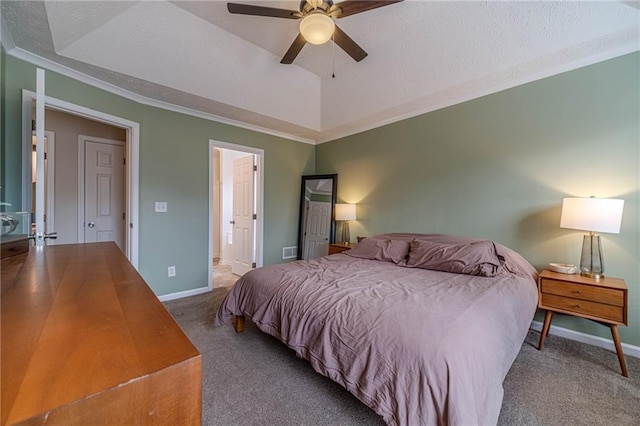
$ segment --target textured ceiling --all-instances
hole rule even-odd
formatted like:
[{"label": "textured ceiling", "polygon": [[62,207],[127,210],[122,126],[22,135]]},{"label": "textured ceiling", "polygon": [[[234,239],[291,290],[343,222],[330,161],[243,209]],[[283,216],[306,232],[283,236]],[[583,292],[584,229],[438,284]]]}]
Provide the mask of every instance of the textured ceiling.
[{"label": "textured ceiling", "polygon": [[[41,63],[59,71],[70,70],[100,81],[150,103],[158,101],[195,114],[311,143],[331,140],[561,72],[640,50],[640,14],[638,2],[407,1],[336,20],[337,24],[370,54],[359,64],[330,42],[321,46],[306,45],[291,66],[278,63],[298,33],[298,20],[229,14],[223,1],[1,1],[2,41],[9,54]],[[297,11],[300,1],[242,1]]]}]

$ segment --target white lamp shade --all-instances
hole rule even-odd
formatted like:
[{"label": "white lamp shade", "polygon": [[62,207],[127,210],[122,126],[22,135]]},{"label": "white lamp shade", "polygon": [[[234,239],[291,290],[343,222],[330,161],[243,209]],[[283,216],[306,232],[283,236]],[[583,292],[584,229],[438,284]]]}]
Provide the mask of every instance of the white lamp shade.
[{"label": "white lamp shade", "polygon": [[335,204],[335,220],[340,221],[347,221],[356,219],[356,204]]},{"label": "white lamp shade", "polygon": [[596,232],[613,233],[619,233],[620,231],[624,200],[618,199],[605,199],[604,198],[567,198],[563,199],[560,227],[574,229]]},{"label": "white lamp shade", "polygon": [[307,42],[316,45],[320,45],[326,43],[332,36],[335,30],[335,24],[332,18],[322,13],[313,13],[302,19],[299,26],[300,32]]}]

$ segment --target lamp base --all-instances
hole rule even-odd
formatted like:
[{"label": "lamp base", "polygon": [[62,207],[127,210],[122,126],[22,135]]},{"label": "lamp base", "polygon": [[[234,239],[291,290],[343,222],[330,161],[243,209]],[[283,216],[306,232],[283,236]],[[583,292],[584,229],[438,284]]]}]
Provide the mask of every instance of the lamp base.
[{"label": "lamp base", "polygon": [[342,224],[342,232],[341,237],[342,243],[350,243],[350,237],[349,222],[345,220]]},{"label": "lamp base", "polygon": [[583,276],[591,278],[597,280],[599,280],[605,277],[605,275],[603,274],[597,274],[585,272],[581,272],[580,275]]},{"label": "lamp base", "polygon": [[580,266],[581,275],[584,276],[596,279],[604,278],[604,262],[600,237],[594,233],[591,233],[583,237],[583,242]]}]

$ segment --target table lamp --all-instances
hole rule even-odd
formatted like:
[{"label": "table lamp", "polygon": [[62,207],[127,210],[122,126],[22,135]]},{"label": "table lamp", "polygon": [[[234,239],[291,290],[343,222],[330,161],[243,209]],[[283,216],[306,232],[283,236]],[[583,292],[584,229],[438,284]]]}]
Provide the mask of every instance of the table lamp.
[{"label": "table lamp", "polygon": [[342,230],[341,243],[349,243],[350,241],[349,221],[356,219],[356,204],[335,204],[335,221],[342,221]]},{"label": "table lamp", "polygon": [[600,237],[596,232],[613,233],[619,233],[621,224],[624,200],[618,199],[606,199],[592,197],[588,198],[563,198],[560,227],[588,231],[589,235],[584,235],[580,266],[581,275],[598,279],[604,277],[604,263]]}]

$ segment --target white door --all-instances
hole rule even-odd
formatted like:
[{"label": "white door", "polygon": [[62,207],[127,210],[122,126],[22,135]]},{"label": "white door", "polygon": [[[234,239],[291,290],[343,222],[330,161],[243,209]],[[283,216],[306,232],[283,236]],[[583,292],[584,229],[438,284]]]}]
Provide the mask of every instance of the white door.
[{"label": "white door", "polygon": [[31,196],[34,219],[32,226],[36,237],[35,242],[36,246],[48,245],[54,244],[55,239],[49,239],[48,234],[55,235],[54,224],[54,177],[55,133],[45,130],[45,71],[38,68],[36,76],[35,110],[32,119],[35,123],[35,134],[29,134],[30,146],[36,145],[32,151],[31,163],[32,179],[32,191]]},{"label": "white door", "polygon": [[331,211],[331,203],[310,201],[308,205],[308,209],[306,223],[305,236],[304,259],[310,259],[327,255],[330,235]]},{"label": "white door", "polygon": [[125,217],[124,194],[124,142],[99,139],[84,138],[84,242],[95,242],[114,241],[124,253],[125,251]]},{"label": "white door", "polygon": [[45,192],[45,184],[46,180],[45,169],[45,143],[44,139],[45,135],[45,71],[41,69],[37,69],[36,80],[36,100],[35,115],[34,119],[36,124],[35,128],[36,134],[35,179],[35,242],[36,246],[43,246],[45,243],[45,211],[46,207]]},{"label": "white door", "polygon": [[[45,190],[45,211],[46,213],[44,218],[45,232],[48,235],[56,235],[54,217],[55,194],[54,190],[55,174],[55,133],[51,131],[45,131],[45,139],[44,137],[45,146],[44,173],[46,177],[44,186]],[[55,238],[45,238],[45,245],[54,245],[56,240]]]},{"label": "white door", "polygon": [[233,218],[232,222],[233,226],[232,242],[233,246],[232,272],[238,275],[242,275],[252,269],[254,245],[254,211],[254,155],[250,155],[236,160],[234,160],[233,187]]}]

